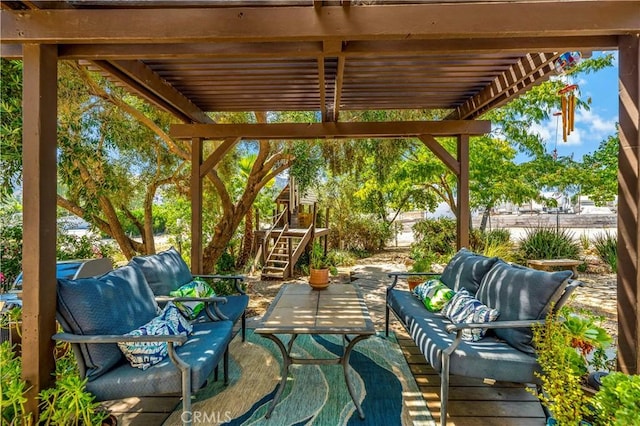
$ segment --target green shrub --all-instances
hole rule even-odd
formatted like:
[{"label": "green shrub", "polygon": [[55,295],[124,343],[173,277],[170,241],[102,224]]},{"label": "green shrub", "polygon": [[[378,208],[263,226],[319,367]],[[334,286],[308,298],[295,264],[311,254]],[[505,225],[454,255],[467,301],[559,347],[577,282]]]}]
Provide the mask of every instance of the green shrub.
[{"label": "green shrub", "polygon": [[519,254],[522,259],[542,259],[577,258],[580,252],[580,248],[573,238],[573,234],[565,229],[557,229],[553,227],[537,227],[527,229],[524,238],[520,241]]},{"label": "green shrub", "polygon": [[591,244],[588,234],[584,233],[583,233],[579,236],[580,246],[581,246],[583,251],[587,251],[589,248]]},{"label": "green shrub", "polygon": [[22,246],[23,234],[21,225],[10,225],[0,224],[0,293],[9,289],[21,270],[22,260]]},{"label": "green shrub", "polygon": [[327,259],[328,263],[334,266],[352,266],[356,264],[356,258],[351,252],[342,250],[330,250],[327,255]]},{"label": "green shrub", "polygon": [[[56,359],[56,382],[54,387],[42,390],[38,396],[40,403],[40,418],[41,424],[50,424],[69,425],[74,424],[99,425],[109,414],[100,408],[100,404],[94,401],[95,397],[86,390],[87,378],[81,380],[73,354],[68,345],[60,342],[55,347],[61,350],[62,356]],[[0,374],[1,378],[0,419],[0,424],[32,424],[32,416],[25,411],[26,398],[24,394],[28,388],[27,383],[21,379],[22,369],[22,358],[17,356],[10,343],[7,341],[0,343]],[[62,349],[66,345],[66,350]]]},{"label": "green shrub", "polygon": [[[388,241],[393,237],[393,232],[389,224],[383,221],[376,219],[369,215],[350,216],[335,229],[332,224],[330,239],[331,241],[331,246],[340,248],[351,251],[359,251],[374,252],[383,249]],[[338,231],[341,228],[343,232]]]},{"label": "green shrub", "polygon": [[593,240],[594,247],[600,259],[611,267],[612,273],[617,273],[617,261],[618,257],[617,250],[617,237],[607,232],[596,235]]},{"label": "green shrub", "polygon": [[456,221],[452,219],[442,218],[438,219],[428,219],[416,222],[412,228],[415,242],[412,245],[412,253],[422,253],[422,258],[427,253],[431,252],[441,256],[447,256],[455,253],[456,247],[457,232]]},{"label": "green shrub", "polygon": [[486,231],[473,230],[470,235],[470,246],[471,250],[489,257],[497,257],[509,261],[515,260],[513,245],[511,241],[511,232],[507,229],[494,229],[496,230]]}]

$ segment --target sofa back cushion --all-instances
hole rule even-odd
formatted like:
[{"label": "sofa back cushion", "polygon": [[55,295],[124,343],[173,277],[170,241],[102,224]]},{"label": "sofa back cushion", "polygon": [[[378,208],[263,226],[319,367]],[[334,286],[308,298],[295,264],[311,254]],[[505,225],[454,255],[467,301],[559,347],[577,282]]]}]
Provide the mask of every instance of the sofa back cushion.
[{"label": "sofa back cushion", "polygon": [[[95,278],[88,278],[73,280],[59,279],[57,289],[57,313],[64,330],[71,333],[85,335],[116,334],[125,334],[148,322],[158,314],[158,306],[141,270],[135,265],[127,265]],[[81,344],[80,349],[86,369],[86,376],[91,380],[101,375],[124,359],[117,345],[118,344]]]},{"label": "sofa back cushion", "polygon": [[441,275],[440,280],[453,290],[458,291],[462,289],[467,289],[471,295],[475,295],[481,283],[483,278],[491,268],[499,259],[495,257],[491,258],[481,255],[476,254],[464,248],[458,251],[447,265]]},{"label": "sofa back cushion", "polygon": [[133,257],[130,263],[134,263],[139,266],[154,294],[160,296],[168,296],[171,292],[192,281],[192,275],[188,266],[184,261],[178,251],[171,247],[170,249],[153,255],[141,256]]},{"label": "sofa back cushion", "polygon": [[[565,289],[569,279],[572,275],[571,271],[548,272],[535,270],[515,265],[510,265],[502,261],[498,261],[485,276],[476,296],[481,302],[496,309],[500,312],[500,320],[503,321],[544,319],[552,307],[560,298]],[[532,337],[532,332],[530,328],[505,329],[495,329],[496,336],[506,341],[512,346],[524,352],[532,354],[536,352],[531,345]]]}]

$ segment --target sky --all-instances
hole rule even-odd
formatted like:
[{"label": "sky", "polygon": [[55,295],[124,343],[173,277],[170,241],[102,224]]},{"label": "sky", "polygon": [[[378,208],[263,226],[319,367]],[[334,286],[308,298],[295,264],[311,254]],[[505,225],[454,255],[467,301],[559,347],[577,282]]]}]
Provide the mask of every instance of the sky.
[{"label": "sky", "polygon": [[[547,152],[551,153],[557,144],[558,156],[572,156],[576,160],[581,160],[584,154],[593,152],[599,146],[600,142],[616,132],[616,126],[618,119],[618,55],[615,51],[614,66],[606,68],[594,73],[574,77],[566,84],[578,84],[580,93],[579,97],[583,100],[591,98],[590,110],[576,110],[575,117],[575,129],[568,137],[565,143],[562,139],[562,124],[558,117],[554,117],[538,126],[534,126],[534,130],[546,141]],[[593,57],[602,56],[603,52],[594,52]],[[556,130],[557,126],[559,130],[556,138]]]}]

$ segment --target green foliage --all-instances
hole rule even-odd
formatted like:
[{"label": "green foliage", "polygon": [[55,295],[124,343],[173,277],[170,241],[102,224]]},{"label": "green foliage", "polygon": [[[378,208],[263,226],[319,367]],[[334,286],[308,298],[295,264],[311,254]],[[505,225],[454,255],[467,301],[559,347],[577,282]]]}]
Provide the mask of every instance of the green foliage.
[{"label": "green foliage", "polygon": [[22,269],[22,252],[23,230],[21,225],[12,225],[4,224],[0,226],[0,269],[0,292],[7,291],[11,286]]},{"label": "green foliage", "polygon": [[435,254],[431,252],[426,252],[428,253],[415,254],[414,261],[409,270],[409,272],[432,272],[432,264],[436,262],[437,258]]},{"label": "green foliage", "polygon": [[618,242],[616,236],[608,232],[604,233],[601,233],[595,236],[593,240],[594,247],[600,259],[611,267],[612,273],[617,273],[617,263],[618,257],[617,246]]},{"label": "green foliage", "polygon": [[594,397],[592,402],[596,408],[598,424],[609,426],[617,426],[640,425],[640,375],[629,375],[619,372],[614,372],[602,378],[602,385],[600,389]]},{"label": "green foliage", "polygon": [[[67,347],[62,356],[56,359],[56,382],[54,387],[42,390],[39,395],[40,403],[40,424],[49,425],[98,425],[109,416],[105,411],[101,410],[99,403],[94,402],[95,397],[86,391],[86,385],[87,379],[81,379],[77,370],[72,351]],[[26,398],[24,394],[28,389],[25,381],[21,380],[22,368],[22,362],[8,341],[0,343],[0,374],[2,381],[0,404],[0,412],[2,416],[2,424],[18,424],[29,425],[33,424],[30,414],[25,413]],[[65,344],[57,343],[56,348],[62,348]]]},{"label": "green foliage", "polygon": [[545,406],[551,411],[559,426],[573,426],[578,424],[580,420],[592,414],[592,408],[581,387],[583,376],[592,368],[603,368],[607,365],[605,351],[613,340],[600,325],[602,319],[585,311],[578,311],[566,306],[559,311],[548,315],[544,324],[533,328],[533,339],[542,373],[537,375],[541,380],[543,392],[537,396]]},{"label": "green foliage", "polygon": [[0,344],[0,376],[2,385],[0,388],[0,413],[3,424],[16,424],[31,425],[33,422],[30,414],[25,413],[26,398],[23,394],[28,390],[27,384],[21,377],[22,367],[21,358],[16,356],[14,349],[9,341],[5,341]]},{"label": "green foliage", "polygon": [[590,247],[591,243],[589,236],[587,233],[582,233],[579,237],[579,242],[581,247],[583,251],[587,251]]},{"label": "green foliage", "polygon": [[4,200],[11,196],[21,180],[22,162],[22,60],[9,60],[2,58],[0,62],[0,186],[0,199]]},{"label": "green foliage", "polygon": [[222,254],[219,258],[216,264],[215,270],[217,274],[230,274],[235,272],[235,258],[227,248]]},{"label": "green foliage", "polygon": [[[442,256],[447,256],[453,254],[456,248],[456,236],[457,230],[456,225],[456,221],[452,219],[442,218],[438,219],[427,219],[416,222],[412,228],[414,236],[414,242],[411,247],[412,255],[414,259],[421,257],[430,252]],[[417,254],[415,258],[412,253]],[[416,253],[423,253],[422,256]]]},{"label": "green foliage", "polygon": [[618,193],[618,176],[617,178],[618,167],[619,136],[615,134],[602,141],[597,149],[591,154],[587,154],[583,157],[582,172],[580,176],[582,181],[581,192],[594,201],[596,205],[603,205],[609,201],[613,201]]},{"label": "green foliage", "polygon": [[327,260],[327,258],[324,253],[324,249],[319,242],[315,241],[312,246],[310,253],[309,260],[309,265],[311,269],[325,269],[331,266]]},{"label": "green foliage", "polygon": [[356,264],[356,258],[351,252],[342,250],[330,250],[327,254],[327,262],[334,266],[352,266]]},{"label": "green foliage", "polygon": [[577,258],[580,252],[580,248],[573,238],[573,233],[563,228],[547,227],[541,226],[527,229],[524,238],[520,241],[519,254],[522,259],[540,259]]},{"label": "green foliage", "polygon": [[510,239],[511,235],[509,229],[497,229],[489,231],[484,231],[473,229],[470,235],[470,242],[471,250],[489,257],[498,257],[504,260],[509,261],[514,260],[514,254],[513,245]]},{"label": "green foliage", "polygon": [[56,252],[57,260],[89,259],[93,258],[112,257],[115,253],[115,248],[112,246],[101,241],[99,237],[92,235],[87,235],[79,236],[67,234],[60,232],[57,238],[57,247]]}]

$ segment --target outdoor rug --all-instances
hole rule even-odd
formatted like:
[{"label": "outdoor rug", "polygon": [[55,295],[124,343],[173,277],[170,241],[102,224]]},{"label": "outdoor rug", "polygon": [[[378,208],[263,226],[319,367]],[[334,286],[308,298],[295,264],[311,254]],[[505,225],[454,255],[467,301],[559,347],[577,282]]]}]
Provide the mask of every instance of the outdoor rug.
[{"label": "outdoor rug", "polygon": [[[388,339],[381,335],[373,336],[356,344],[350,358],[352,380],[366,417],[361,420],[349,395],[341,365],[291,365],[287,385],[270,419],[263,418],[273,397],[279,381],[282,358],[279,350],[274,343],[248,330],[246,343],[241,342],[240,336],[236,336],[230,347],[230,384],[225,387],[222,383],[222,374],[217,382],[210,380],[207,386],[197,393],[192,407],[194,424],[260,425],[318,425],[322,426],[355,425],[363,426],[368,425],[435,425],[434,421],[421,395],[400,348],[392,334]],[[334,357],[343,351],[341,336],[320,336],[300,335],[293,346],[293,357]],[[180,425],[181,403],[164,425]]]}]

